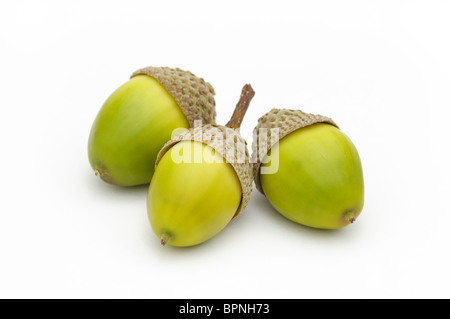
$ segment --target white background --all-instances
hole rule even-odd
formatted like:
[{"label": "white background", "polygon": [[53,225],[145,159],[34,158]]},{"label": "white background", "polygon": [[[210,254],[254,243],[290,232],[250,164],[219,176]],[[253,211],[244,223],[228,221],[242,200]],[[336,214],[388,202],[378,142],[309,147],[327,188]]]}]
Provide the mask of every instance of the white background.
[{"label": "white background", "polygon": [[[7,298],[377,298],[450,298],[449,176],[450,40],[450,2],[441,1],[240,1],[2,1],[0,5],[0,136],[1,140],[0,261],[0,297]],[[187,69],[211,82],[216,90],[218,121],[224,124],[231,115],[244,83],[251,83],[257,93],[240,130],[249,143],[258,118],[273,107],[295,108],[332,117],[357,146],[363,163],[366,188],[366,205],[357,223],[337,231],[320,231],[297,225],[280,216],[255,189],[248,208],[221,233],[203,245],[187,249],[161,248],[146,219],[146,187],[120,188],[108,185],[94,177],[87,160],[87,141],[91,125],[104,100],[137,69],[146,66],[169,66]]]}]

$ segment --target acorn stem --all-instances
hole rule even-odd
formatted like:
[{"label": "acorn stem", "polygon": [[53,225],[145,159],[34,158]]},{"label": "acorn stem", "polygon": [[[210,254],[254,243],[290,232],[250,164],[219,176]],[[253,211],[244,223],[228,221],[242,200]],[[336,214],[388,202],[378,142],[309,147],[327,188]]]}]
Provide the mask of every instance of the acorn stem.
[{"label": "acorn stem", "polygon": [[161,244],[162,246],[166,246],[167,243],[170,242],[171,238],[169,234],[165,233],[164,232],[161,236]]},{"label": "acorn stem", "polygon": [[240,99],[229,122],[225,126],[231,128],[235,129],[239,129],[241,125],[243,119],[253,97],[254,97],[255,93],[250,84],[246,84],[243,88],[241,94]]}]

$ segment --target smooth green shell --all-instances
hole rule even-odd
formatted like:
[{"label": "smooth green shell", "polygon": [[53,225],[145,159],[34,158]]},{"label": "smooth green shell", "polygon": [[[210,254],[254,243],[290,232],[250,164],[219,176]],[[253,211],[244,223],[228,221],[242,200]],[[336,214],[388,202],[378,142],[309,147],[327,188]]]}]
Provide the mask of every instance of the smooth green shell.
[{"label": "smooth green shell", "polygon": [[273,174],[261,174],[261,183],[265,194],[275,209],[287,218],[301,224],[312,227],[324,229],[335,229],[343,227],[351,223],[359,216],[364,204],[364,188],[362,168],[358,152],[349,138],[337,128],[331,125],[321,123],[305,127],[291,133],[274,146],[268,155],[271,160],[262,166],[278,165],[278,171]]},{"label": "smooth green shell", "polygon": [[140,75],[133,78],[113,92],[103,105],[91,129],[88,148],[89,160],[92,167],[103,180],[109,183],[122,186],[131,186],[147,184],[151,181],[158,152],[166,142],[170,140],[174,130],[178,128],[189,129],[189,124],[185,116],[172,96],[157,80],[150,76]]},{"label": "smooth green shell", "polygon": [[[151,226],[157,237],[174,246],[192,246],[202,243],[216,235],[228,224],[235,214],[241,201],[242,195],[241,186],[237,175],[231,165],[225,162],[224,158],[207,145],[193,141],[183,141],[174,145],[162,158],[157,167],[149,188],[147,203],[148,215]],[[180,161],[180,155],[184,159]]]}]

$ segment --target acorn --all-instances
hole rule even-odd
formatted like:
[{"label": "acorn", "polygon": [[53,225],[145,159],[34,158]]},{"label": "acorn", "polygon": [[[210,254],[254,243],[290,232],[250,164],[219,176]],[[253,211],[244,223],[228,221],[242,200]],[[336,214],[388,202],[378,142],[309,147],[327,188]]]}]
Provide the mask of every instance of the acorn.
[{"label": "acorn", "polygon": [[108,183],[123,186],[135,186],[149,183],[153,174],[157,155],[164,144],[171,139],[175,130],[186,130],[194,125],[195,120],[200,120],[204,123],[215,123],[215,104],[213,87],[202,79],[187,71],[163,67],[147,67],[133,73],[130,80],[121,86],[109,96],[99,112],[91,129],[88,146],[90,164],[96,175]]},{"label": "acorn", "polygon": [[253,96],[254,92],[250,85],[245,85],[242,91],[241,97],[231,119],[226,126],[211,124],[192,128],[176,136],[161,149],[156,162],[156,169],[149,188],[147,203],[148,216],[152,229],[163,245],[167,244],[181,247],[198,245],[218,234],[229,222],[243,211],[249,200],[253,184],[252,168],[246,142],[239,134],[239,129],[243,118]]},{"label": "acorn", "polygon": [[300,224],[315,228],[326,229],[337,229],[353,223],[362,211],[364,202],[364,186],[361,162],[357,150],[351,140],[343,133],[332,119],[324,116],[305,113],[299,110],[274,109],[260,118],[254,132],[252,161],[254,165],[254,176],[257,189],[266,196],[274,208],[285,217]]}]

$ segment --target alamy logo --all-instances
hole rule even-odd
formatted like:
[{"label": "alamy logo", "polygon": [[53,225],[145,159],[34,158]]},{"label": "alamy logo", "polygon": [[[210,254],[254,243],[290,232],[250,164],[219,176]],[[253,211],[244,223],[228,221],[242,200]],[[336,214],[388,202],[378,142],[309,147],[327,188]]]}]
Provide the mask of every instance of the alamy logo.
[{"label": "alamy logo", "polygon": [[197,146],[193,143],[178,143],[174,145],[171,152],[171,156],[174,163],[205,163],[223,162],[224,158],[226,163],[237,164],[247,164],[262,163],[260,174],[273,174],[278,171],[279,163],[279,155],[278,148],[273,149],[269,149],[270,145],[275,145],[279,137],[279,128],[260,128],[258,132],[254,131],[254,141],[258,144],[257,150],[250,159],[247,155],[245,142],[236,129],[220,126],[203,126],[202,121],[195,121],[193,129],[187,131],[183,128],[175,129],[172,134],[172,139],[178,137],[181,141],[196,141],[211,147],[201,147]]}]

